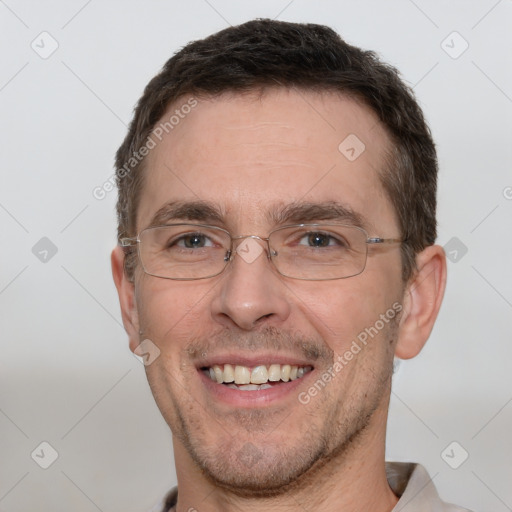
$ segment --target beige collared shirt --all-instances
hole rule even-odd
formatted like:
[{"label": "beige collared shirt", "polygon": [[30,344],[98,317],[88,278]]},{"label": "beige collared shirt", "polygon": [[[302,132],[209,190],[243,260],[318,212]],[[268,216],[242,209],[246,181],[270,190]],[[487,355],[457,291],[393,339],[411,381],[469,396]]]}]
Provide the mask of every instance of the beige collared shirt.
[{"label": "beige collared shirt", "polygon": [[[386,470],[388,482],[394,493],[401,498],[391,512],[471,512],[466,509],[461,507],[443,502],[440,498],[433,483],[426,470],[420,464],[408,463],[386,462]],[[174,512],[177,500],[177,486],[169,492],[163,507],[162,512]]]},{"label": "beige collared shirt", "polygon": [[433,483],[425,468],[418,464],[410,463],[386,462],[386,472],[389,485],[395,494],[401,498],[391,512],[471,512],[466,509],[452,504],[446,503],[441,500]]}]

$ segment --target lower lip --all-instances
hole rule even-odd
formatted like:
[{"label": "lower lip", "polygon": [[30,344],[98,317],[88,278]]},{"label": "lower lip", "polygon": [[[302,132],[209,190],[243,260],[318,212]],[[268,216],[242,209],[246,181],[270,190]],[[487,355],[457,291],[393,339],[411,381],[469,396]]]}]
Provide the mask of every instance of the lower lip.
[{"label": "lower lip", "polygon": [[298,396],[298,388],[304,384],[306,379],[309,379],[314,370],[307,373],[302,377],[294,380],[274,385],[270,388],[250,391],[245,391],[231,388],[226,385],[217,383],[205,375],[200,368],[198,372],[200,378],[208,391],[214,396],[216,400],[232,406],[249,408],[267,406],[276,402],[290,398],[290,396]]}]

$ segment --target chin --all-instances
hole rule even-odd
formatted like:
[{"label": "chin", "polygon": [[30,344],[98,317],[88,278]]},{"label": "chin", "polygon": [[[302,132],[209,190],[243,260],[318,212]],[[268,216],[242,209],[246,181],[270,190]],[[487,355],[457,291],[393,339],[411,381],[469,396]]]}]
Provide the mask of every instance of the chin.
[{"label": "chin", "polygon": [[284,453],[269,453],[268,447],[261,449],[248,442],[238,452],[225,458],[215,460],[209,459],[195,462],[201,467],[204,474],[214,486],[222,488],[237,496],[246,498],[255,497],[270,497],[289,492],[289,488],[293,485],[322,457],[322,453],[318,453],[315,458],[311,453],[297,453],[291,457],[290,452]]}]

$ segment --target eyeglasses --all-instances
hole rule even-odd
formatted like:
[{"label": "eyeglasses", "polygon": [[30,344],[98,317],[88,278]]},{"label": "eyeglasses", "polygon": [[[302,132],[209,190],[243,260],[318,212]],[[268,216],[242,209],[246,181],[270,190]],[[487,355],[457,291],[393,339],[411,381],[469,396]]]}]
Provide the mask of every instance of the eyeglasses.
[{"label": "eyeglasses", "polygon": [[237,254],[248,263],[252,263],[265,250],[263,243],[266,242],[267,257],[273,264],[278,273],[286,277],[303,280],[331,280],[351,277],[362,273],[366,265],[368,246],[375,244],[391,244],[402,243],[400,239],[391,238],[369,237],[367,232],[360,227],[338,224],[302,224],[286,226],[275,229],[266,238],[253,235],[237,236],[233,237],[227,230],[214,226],[198,224],[180,223],[146,228],[135,238],[123,238],[119,241],[121,246],[125,248],[138,245],[138,253],[143,269],[147,274],[157,277],[176,280],[194,280],[210,278],[221,274]]}]

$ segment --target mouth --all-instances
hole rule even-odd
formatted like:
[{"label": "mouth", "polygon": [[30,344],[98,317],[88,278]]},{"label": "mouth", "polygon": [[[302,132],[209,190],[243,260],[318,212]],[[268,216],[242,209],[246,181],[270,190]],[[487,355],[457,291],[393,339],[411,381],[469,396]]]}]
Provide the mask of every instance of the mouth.
[{"label": "mouth", "polygon": [[313,370],[313,366],[307,365],[281,364],[275,363],[267,365],[258,365],[251,367],[240,364],[231,364],[225,363],[201,368],[202,373],[209,379],[214,382],[232,389],[243,391],[257,391],[264,390],[300,379]]}]

